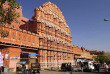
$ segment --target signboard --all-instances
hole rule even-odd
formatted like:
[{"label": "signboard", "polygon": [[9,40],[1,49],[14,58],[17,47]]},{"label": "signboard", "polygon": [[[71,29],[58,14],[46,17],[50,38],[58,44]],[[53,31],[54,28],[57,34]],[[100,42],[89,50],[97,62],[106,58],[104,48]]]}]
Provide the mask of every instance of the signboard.
[{"label": "signboard", "polygon": [[0,66],[3,66],[3,56],[4,55],[0,54]]}]

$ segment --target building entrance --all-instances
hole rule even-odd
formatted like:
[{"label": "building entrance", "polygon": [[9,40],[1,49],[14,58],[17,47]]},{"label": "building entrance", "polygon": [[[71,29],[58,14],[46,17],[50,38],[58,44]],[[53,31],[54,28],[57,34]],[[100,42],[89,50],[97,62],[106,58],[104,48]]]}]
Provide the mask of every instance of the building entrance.
[{"label": "building entrance", "polygon": [[37,63],[38,62],[37,57],[38,54],[27,53],[21,52],[20,57],[20,62],[21,62],[25,61],[26,63],[26,68],[29,69],[31,68],[31,63]]}]

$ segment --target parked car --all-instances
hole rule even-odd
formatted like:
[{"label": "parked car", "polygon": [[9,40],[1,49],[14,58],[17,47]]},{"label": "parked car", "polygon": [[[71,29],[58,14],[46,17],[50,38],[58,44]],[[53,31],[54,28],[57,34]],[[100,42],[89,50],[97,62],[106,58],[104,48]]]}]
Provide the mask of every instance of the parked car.
[{"label": "parked car", "polygon": [[67,71],[68,67],[68,63],[62,63],[61,68],[62,71]]},{"label": "parked car", "polygon": [[93,63],[90,61],[86,61],[88,62],[83,62],[83,71],[93,71],[95,69]]}]

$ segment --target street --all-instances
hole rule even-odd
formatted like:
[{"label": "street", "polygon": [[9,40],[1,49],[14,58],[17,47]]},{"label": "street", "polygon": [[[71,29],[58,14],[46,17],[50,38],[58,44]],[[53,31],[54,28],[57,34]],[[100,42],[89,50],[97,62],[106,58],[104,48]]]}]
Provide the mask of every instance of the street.
[{"label": "street", "polygon": [[[104,70],[105,69],[100,69],[100,72],[98,73],[97,71],[89,72],[72,72],[72,74],[106,74],[110,74],[110,73],[105,73]],[[57,71],[52,71],[44,70],[39,73],[44,74],[70,74],[70,72]]]},{"label": "street", "polygon": [[[70,74],[70,72],[61,72],[49,71],[42,71],[41,74]],[[100,73],[96,72],[72,72],[72,74],[108,74],[110,73],[98,72]]]},{"label": "street", "polygon": [[[49,71],[42,71],[41,74],[70,74],[70,72],[61,72]],[[72,72],[72,74],[110,74],[110,73],[98,72],[100,73],[96,72]]]},{"label": "street", "polygon": [[[57,71],[52,71],[46,70],[42,70],[41,69],[40,74],[71,74],[70,72]],[[72,74],[105,74],[110,74],[110,72],[106,73],[105,73],[103,68],[99,70],[101,71],[98,73],[97,71],[89,72],[79,72],[81,71],[77,72],[72,72]],[[9,73],[4,73],[7,74],[17,74],[12,72],[11,72]],[[2,74],[4,74],[3,72]]]}]

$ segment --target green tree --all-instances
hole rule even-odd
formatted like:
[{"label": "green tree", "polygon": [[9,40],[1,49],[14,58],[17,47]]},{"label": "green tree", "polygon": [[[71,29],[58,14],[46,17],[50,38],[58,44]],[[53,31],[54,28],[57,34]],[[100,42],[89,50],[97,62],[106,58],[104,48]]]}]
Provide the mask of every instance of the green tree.
[{"label": "green tree", "polygon": [[103,55],[97,55],[99,56],[94,56],[95,61],[96,61],[102,64],[107,61],[109,60],[109,58]]},{"label": "green tree", "polygon": [[110,60],[110,52],[105,52],[104,55],[108,57]]},{"label": "green tree", "polygon": [[[18,23],[20,22],[16,19],[19,17],[19,13],[17,13],[15,9],[18,8],[19,8],[19,2],[15,0],[0,0],[0,26],[2,26],[2,27],[7,24],[7,25],[11,25],[11,23],[15,21],[17,23]],[[1,37],[5,37],[8,36],[8,32],[5,31],[1,29],[0,30]],[[7,1],[9,5],[9,7],[4,9],[2,5],[5,1]]]},{"label": "green tree", "polygon": [[1,1],[0,5],[1,3],[0,8],[0,17],[3,17],[1,18],[0,19],[0,23],[1,25],[5,24],[9,24],[9,25],[14,21],[18,23],[17,19],[19,16],[19,12],[18,14],[15,10],[15,8],[19,8],[19,3],[15,0],[8,0],[9,4],[9,7],[5,9],[4,10],[2,4],[7,0],[1,0]]}]

